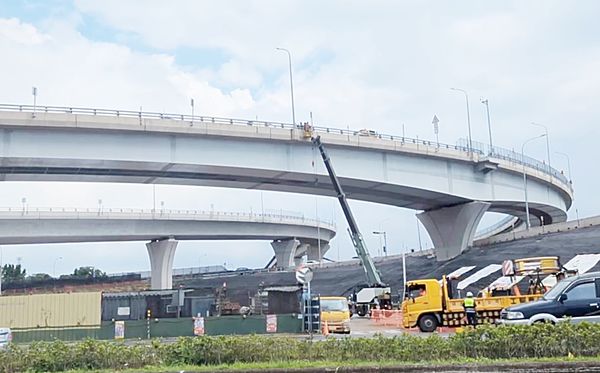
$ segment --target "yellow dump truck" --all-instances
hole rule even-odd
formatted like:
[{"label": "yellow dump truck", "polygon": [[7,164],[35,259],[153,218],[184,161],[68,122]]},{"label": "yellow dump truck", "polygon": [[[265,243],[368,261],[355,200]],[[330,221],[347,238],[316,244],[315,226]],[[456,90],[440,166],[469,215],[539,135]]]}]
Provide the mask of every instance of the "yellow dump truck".
[{"label": "yellow dump truck", "polygon": [[[403,325],[406,328],[418,327],[423,332],[433,332],[440,326],[458,327],[466,324],[466,320],[463,305],[463,299],[452,299],[451,281],[444,275],[442,280],[430,279],[407,281],[405,292],[405,298],[402,303]],[[493,323],[500,318],[501,310],[512,305],[531,301],[541,298],[541,294],[513,296],[489,296],[476,298],[477,323]]]},{"label": "yellow dump truck", "polygon": [[322,325],[327,325],[328,332],[350,334],[350,316],[351,316],[348,305],[348,301],[345,297],[333,296],[320,296],[321,319]]}]

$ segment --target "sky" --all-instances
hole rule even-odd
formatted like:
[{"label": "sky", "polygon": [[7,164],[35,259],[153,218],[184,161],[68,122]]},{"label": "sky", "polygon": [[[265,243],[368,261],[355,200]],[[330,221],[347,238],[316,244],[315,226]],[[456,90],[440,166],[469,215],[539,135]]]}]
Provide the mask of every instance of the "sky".
[{"label": "sky", "polygon": [[[473,141],[488,142],[487,120],[482,98],[488,99],[494,144],[519,151],[524,140],[542,133],[531,121],[548,126],[551,165],[568,173],[566,153],[570,160],[575,196],[569,219],[600,214],[600,200],[596,195],[600,180],[593,165],[598,157],[600,80],[600,25],[597,21],[600,5],[597,1],[369,1],[209,1],[51,0],[0,0],[0,103],[32,104],[31,86],[37,86],[39,105],[50,105],[190,113],[190,98],[195,98],[195,114],[291,122],[288,56],[275,48],[287,48],[292,56],[296,121],[308,121],[312,111],[315,125],[356,129],[367,128],[386,133],[434,140],[432,116],[440,118],[440,141],[452,144],[467,136],[465,97],[449,87],[460,87],[469,93]],[[2,261],[21,264],[31,273],[68,274],[76,267],[90,265],[111,273],[150,269],[144,242],[2,246]],[[152,186],[96,183],[24,183],[0,182],[0,207],[19,207],[24,196],[30,207],[96,207],[100,198],[106,207],[152,208]],[[389,254],[420,246],[415,211],[357,201],[350,202],[373,256],[380,254],[381,241],[371,231],[387,231]],[[180,242],[175,258],[175,268],[226,263],[227,268],[264,266],[274,254],[268,242]],[[159,185],[156,189],[157,200],[164,201],[165,208],[255,212],[261,208],[261,191]],[[346,260],[354,255],[340,208],[335,199],[262,191],[264,209],[282,209],[337,223],[339,233],[327,257]],[[527,144],[528,155],[548,162],[544,140]],[[422,247],[432,243],[421,226]],[[498,218],[490,215],[482,224]]]}]

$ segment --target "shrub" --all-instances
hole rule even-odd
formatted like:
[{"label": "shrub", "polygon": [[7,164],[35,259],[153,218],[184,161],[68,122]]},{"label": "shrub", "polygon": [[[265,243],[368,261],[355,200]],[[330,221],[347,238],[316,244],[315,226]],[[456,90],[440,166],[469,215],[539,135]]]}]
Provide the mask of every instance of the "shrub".
[{"label": "shrub", "polygon": [[330,339],[313,342],[306,340],[273,336],[224,336],[182,337],[173,343],[165,344],[155,341],[150,344],[127,345],[119,342],[90,340],[69,344],[61,341],[32,343],[29,347],[14,345],[7,350],[0,352],[0,372],[10,373],[23,371],[52,372],[73,369],[108,369],[139,368],[150,365],[210,365],[261,362],[354,361],[443,362],[451,362],[460,359],[502,359],[583,356],[600,356],[600,324],[576,324],[562,323],[558,325],[540,324],[529,326],[518,326],[482,327],[443,338],[438,335],[422,336],[406,334],[389,338],[385,337]]}]

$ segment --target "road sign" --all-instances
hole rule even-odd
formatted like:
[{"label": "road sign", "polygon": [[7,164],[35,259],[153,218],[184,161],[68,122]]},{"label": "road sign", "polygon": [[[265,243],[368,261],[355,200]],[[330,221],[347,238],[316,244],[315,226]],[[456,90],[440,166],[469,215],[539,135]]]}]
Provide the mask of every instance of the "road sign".
[{"label": "road sign", "polygon": [[313,276],[313,274],[312,270],[308,267],[301,267],[296,270],[296,278],[299,283],[304,284],[308,283],[312,280]]},{"label": "road sign", "polygon": [[439,120],[435,114],[432,121],[432,123],[434,126],[434,133],[437,135],[439,132]]},{"label": "road sign", "polygon": [[505,260],[502,265],[502,272],[503,276],[514,276],[515,274],[514,269],[514,265],[512,260]]}]

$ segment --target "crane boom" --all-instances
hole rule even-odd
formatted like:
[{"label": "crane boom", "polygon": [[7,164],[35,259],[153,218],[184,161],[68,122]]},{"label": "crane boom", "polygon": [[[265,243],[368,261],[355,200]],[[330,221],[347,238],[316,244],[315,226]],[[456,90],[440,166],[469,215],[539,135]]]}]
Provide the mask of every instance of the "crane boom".
[{"label": "crane boom", "polygon": [[357,255],[360,260],[366,275],[368,285],[375,287],[383,287],[387,286],[381,280],[380,275],[375,266],[371,257],[368,252],[366,245],[355,220],[347,200],[345,194],[332,166],[331,161],[320,139],[320,135],[312,139],[313,143],[318,147],[331,181],[335,190],[337,197],[347,221],[349,228],[348,230]]}]

